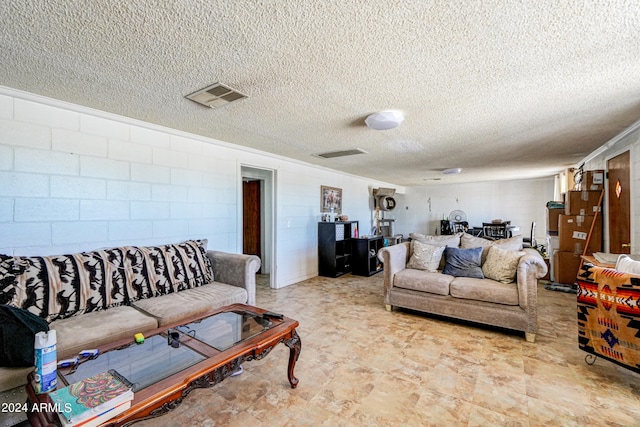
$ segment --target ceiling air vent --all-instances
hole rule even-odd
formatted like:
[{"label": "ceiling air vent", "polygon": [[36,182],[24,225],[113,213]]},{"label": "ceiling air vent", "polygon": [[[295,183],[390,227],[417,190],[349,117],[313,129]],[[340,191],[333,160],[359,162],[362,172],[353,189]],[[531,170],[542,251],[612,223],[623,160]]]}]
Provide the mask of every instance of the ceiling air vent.
[{"label": "ceiling air vent", "polygon": [[197,91],[186,96],[186,98],[203,105],[212,108],[216,108],[224,106],[231,102],[249,97],[247,95],[243,94],[238,91],[220,83],[216,83],[212,85]]},{"label": "ceiling air vent", "polygon": [[357,148],[355,149],[329,152],[314,154],[313,155],[317,157],[321,157],[326,159],[353,155],[360,154],[368,154],[367,152],[361,149]]}]

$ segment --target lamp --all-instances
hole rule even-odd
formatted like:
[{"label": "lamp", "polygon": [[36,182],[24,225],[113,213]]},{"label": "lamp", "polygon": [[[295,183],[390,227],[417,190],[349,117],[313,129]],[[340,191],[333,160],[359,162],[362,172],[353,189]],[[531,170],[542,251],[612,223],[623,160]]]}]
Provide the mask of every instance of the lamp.
[{"label": "lamp", "polygon": [[379,130],[385,130],[392,129],[400,125],[404,119],[404,115],[401,111],[393,110],[387,110],[371,114],[365,119],[365,123],[370,129]]}]

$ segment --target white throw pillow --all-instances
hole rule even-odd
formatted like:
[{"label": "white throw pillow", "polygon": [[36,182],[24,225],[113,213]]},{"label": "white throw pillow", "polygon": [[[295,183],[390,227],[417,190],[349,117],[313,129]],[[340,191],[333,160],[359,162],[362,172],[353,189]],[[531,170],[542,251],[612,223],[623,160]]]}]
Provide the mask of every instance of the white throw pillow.
[{"label": "white throw pillow", "polygon": [[482,260],[483,265],[485,264],[488,253],[488,249],[491,247],[496,246],[506,250],[515,251],[519,251],[523,249],[523,236],[520,235],[509,238],[496,240],[490,240],[483,238],[474,236],[465,232],[461,237],[460,248],[472,248],[480,246],[483,247]]},{"label": "white throw pillow", "polygon": [[622,254],[618,258],[615,269],[624,273],[640,275],[640,261],[633,260],[633,259],[626,255]]},{"label": "white throw pillow", "polygon": [[514,282],[516,276],[518,264],[520,259],[526,253],[521,251],[514,251],[503,249],[496,245],[492,245],[488,250],[486,260],[482,268],[483,273],[485,277],[491,279],[504,283],[510,283]]},{"label": "white throw pillow", "polygon": [[440,246],[459,247],[462,233],[458,233],[451,235],[427,235],[419,233],[410,233],[409,237],[414,241],[415,240],[419,241],[423,243],[427,243],[436,246]]},{"label": "white throw pillow", "polygon": [[435,246],[427,243],[423,243],[417,240],[412,240],[411,244],[412,252],[407,268],[426,270],[432,272],[437,272],[439,266],[446,246]]}]

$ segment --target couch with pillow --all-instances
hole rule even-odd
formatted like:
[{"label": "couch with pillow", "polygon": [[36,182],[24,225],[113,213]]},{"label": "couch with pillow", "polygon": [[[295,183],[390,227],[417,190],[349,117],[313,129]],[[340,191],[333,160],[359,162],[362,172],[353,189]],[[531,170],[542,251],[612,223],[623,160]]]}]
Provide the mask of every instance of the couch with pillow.
[{"label": "couch with pillow", "polygon": [[[56,330],[58,360],[75,357],[81,350],[95,348],[112,341],[133,336],[137,333],[150,330],[204,313],[212,309],[236,303],[255,304],[255,275],[261,263],[257,256],[206,250],[206,240],[190,240],[183,243],[149,247],[124,246],[68,255],[37,257],[0,255],[0,303],[26,310],[46,320],[50,329]],[[2,366],[0,370],[0,392],[26,383],[27,375],[32,367],[14,367]]]},{"label": "couch with pillow", "polygon": [[384,264],[384,302],[388,311],[398,307],[516,330],[523,331],[528,342],[534,342],[537,329],[537,280],[546,274],[547,267],[542,257],[535,249],[522,249],[522,236],[498,240],[489,240],[463,233],[447,236],[431,236],[413,233],[410,241],[381,249],[377,256]]}]

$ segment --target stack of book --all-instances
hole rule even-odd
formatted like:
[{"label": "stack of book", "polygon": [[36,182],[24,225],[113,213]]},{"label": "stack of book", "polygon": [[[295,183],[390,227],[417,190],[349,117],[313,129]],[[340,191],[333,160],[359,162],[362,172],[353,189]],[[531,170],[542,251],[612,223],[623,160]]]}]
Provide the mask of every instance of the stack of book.
[{"label": "stack of book", "polygon": [[90,427],[97,426],[120,414],[130,408],[134,396],[132,384],[114,370],[110,370],[85,379],[61,389],[49,393],[49,397],[59,410],[58,415],[63,427]]}]

